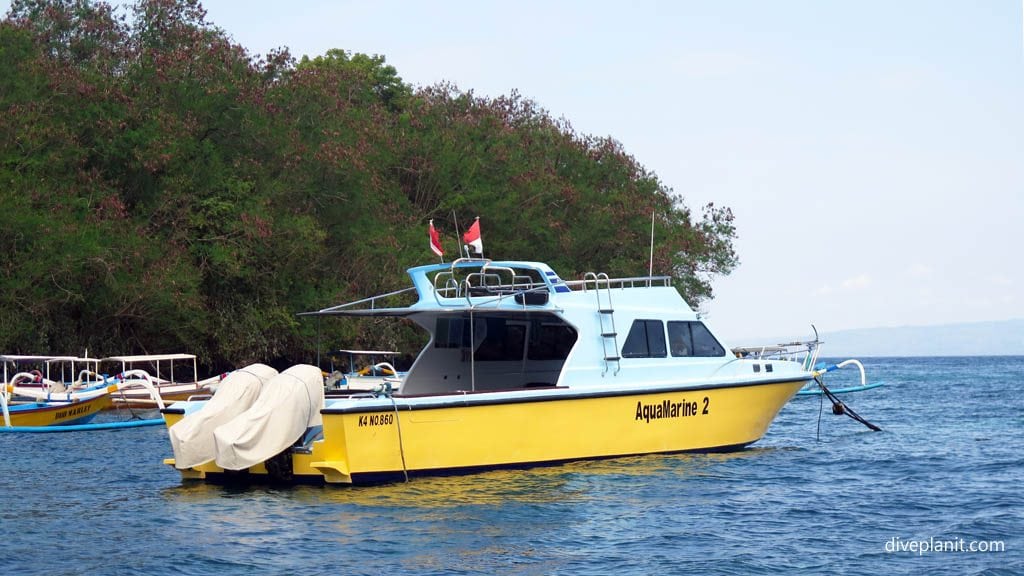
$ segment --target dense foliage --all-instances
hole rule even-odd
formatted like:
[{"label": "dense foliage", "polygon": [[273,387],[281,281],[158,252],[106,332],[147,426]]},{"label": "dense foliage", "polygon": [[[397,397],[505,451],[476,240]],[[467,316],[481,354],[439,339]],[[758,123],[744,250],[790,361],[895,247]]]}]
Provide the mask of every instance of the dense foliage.
[{"label": "dense foliage", "polygon": [[652,210],[656,215],[655,273],[669,273],[691,304],[711,296],[710,276],[727,273],[735,266],[733,217],[727,208],[705,207],[699,218],[613,139],[583,136],[518,94],[486,99],[444,84],[414,90],[382,58],[338,50],[296,62],[285,50],[258,59],[231,41],[229,34],[209,23],[197,0],[138,0],[127,15],[90,0],[15,0],[0,30],[0,352],[80,354],[87,347],[92,355],[193,351],[211,366],[224,367],[251,361],[310,360],[316,330],[332,345],[390,347],[412,343],[402,324],[327,322],[321,327],[294,314],[408,285],[404,268],[434,259],[427,247],[427,220],[434,219],[449,252],[456,252],[455,217],[463,227],[480,215],[488,257],[546,260],[567,279],[589,270],[629,276],[646,274]]}]

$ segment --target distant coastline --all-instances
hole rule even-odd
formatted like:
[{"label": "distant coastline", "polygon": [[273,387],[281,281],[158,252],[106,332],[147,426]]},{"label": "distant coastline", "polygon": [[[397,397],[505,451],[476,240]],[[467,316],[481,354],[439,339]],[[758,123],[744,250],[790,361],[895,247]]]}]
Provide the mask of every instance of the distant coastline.
[{"label": "distant coastline", "polygon": [[[876,357],[895,356],[1003,356],[1024,355],[1024,319],[923,326],[884,327],[820,332],[820,337],[823,342],[822,354],[827,357],[844,356]],[[794,340],[807,339],[806,334],[795,338],[781,338],[759,339],[758,343],[779,343]]]}]

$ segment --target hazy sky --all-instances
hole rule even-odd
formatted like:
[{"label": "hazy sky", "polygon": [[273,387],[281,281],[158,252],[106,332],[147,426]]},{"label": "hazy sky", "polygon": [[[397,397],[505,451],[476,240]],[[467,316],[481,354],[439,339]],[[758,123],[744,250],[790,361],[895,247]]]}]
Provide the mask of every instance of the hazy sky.
[{"label": "hazy sky", "polygon": [[[731,346],[775,336],[807,336],[813,322],[822,333],[850,328],[934,324],[1024,317],[1024,19],[1021,0],[905,1],[512,1],[332,1],[206,0],[208,18],[256,55],[284,45],[296,56],[319,55],[332,48],[383,55],[405,81],[420,86],[446,80],[481,95],[496,96],[516,90],[584,133],[612,136],[696,211],[708,202],[731,207],[737,217],[739,266],[730,276],[714,280],[715,299],[703,307],[709,321]],[[646,262],[637,262],[637,273],[646,272]]]}]

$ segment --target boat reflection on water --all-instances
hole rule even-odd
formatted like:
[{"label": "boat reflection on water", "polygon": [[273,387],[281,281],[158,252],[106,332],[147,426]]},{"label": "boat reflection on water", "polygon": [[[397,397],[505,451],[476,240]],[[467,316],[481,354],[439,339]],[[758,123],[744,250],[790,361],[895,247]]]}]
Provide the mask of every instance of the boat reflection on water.
[{"label": "boat reflection on water", "polygon": [[751,463],[766,460],[777,448],[718,454],[649,455],[568,463],[527,469],[503,469],[468,475],[417,477],[410,481],[372,486],[287,485],[279,487],[263,484],[228,486],[206,483],[185,483],[162,491],[161,520],[175,534],[193,534],[197,530],[230,536],[231,546],[199,547],[190,539],[191,555],[197,562],[236,563],[252,567],[253,558],[264,558],[268,550],[293,549],[297,553],[273,558],[275,573],[309,573],[308,559],[327,547],[335,560],[358,566],[354,573],[451,573],[454,566],[472,566],[475,573],[512,573],[579,573],[578,566],[589,562],[589,554],[618,539],[635,537],[638,526],[661,526],[669,532],[680,529],[674,519],[714,507],[747,482]]},{"label": "boat reflection on water", "polygon": [[328,486],[279,486],[264,484],[225,485],[204,483],[186,483],[163,490],[168,501],[197,503],[236,497],[287,501],[302,504],[320,505],[329,504],[397,508],[450,508],[464,506],[497,506],[512,502],[542,504],[547,503],[570,503],[592,498],[598,493],[642,486],[649,483],[663,484],[666,475],[674,481],[703,478],[725,478],[731,474],[721,470],[721,465],[732,461],[758,457],[779,449],[764,447],[726,453],[702,453],[671,455],[658,454],[585,461],[574,461],[558,465],[513,469],[503,469],[468,475],[423,477],[404,483],[348,487],[344,489]]}]

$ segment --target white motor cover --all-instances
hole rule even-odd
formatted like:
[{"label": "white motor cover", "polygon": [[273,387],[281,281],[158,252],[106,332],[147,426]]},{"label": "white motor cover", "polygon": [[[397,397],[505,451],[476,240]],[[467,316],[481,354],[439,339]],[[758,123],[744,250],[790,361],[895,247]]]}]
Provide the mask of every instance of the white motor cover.
[{"label": "white motor cover", "polygon": [[324,404],[324,379],[320,369],[310,365],[296,365],[277,375],[264,385],[259,397],[250,408],[214,431],[217,448],[216,464],[226,470],[243,470],[277,455],[300,439],[309,427],[322,425],[321,410]]},{"label": "white motor cover", "polygon": [[273,368],[262,364],[253,364],[232,372],[220,383],[215,394],[201,409],[186,415],[183,419],[169,429],[169,435],[175,459],[175,468],[185,469],[212,461],[216,456],[216,445],[214,439],[214,429],[230,421],[250,407],[259,396],[263,385],[279,372]]}]

